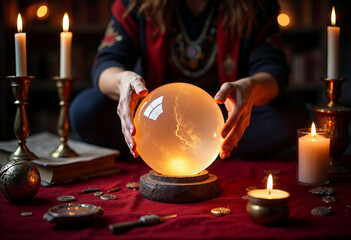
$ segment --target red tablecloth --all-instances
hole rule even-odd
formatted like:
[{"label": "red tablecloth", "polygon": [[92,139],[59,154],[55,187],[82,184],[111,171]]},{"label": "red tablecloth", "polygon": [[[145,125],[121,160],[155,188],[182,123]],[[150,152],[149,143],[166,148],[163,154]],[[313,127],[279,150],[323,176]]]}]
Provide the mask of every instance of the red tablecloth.
[{"label": "red tablecloth", "polygon": [[[0,197],[0,239],[235,239],[257,239],[268,238],[273,239],[322,238],[346,238],[351,239],[351,210],[346,205],[351,205],[351,175],[331,176],[329,186],[333,187],[336,192],[335,197],[338,202],[328,204],[321,202],[321,198],[307,191],[312,188],[296,184],[296,160],[279,159],[281,160],[262,161],[218,160],[209,167],[209,171],[218,176],[219,181],[222,192],[219,197],[203,202],[187,204],[177,204],[161,203],[148,200],[142,197],[139,192],[128,189],[124,186],[131,181],[137,181],[141,175],[150,170],[143,162],[135,160],[117,163],[122,169],[122,173],[112,176],[95,178],[88,181],[74,183],[47,188],[42,187],[34,199],[28,205],[17,205],[9,203],[5,198]],[[271,227],[256,225],[249,217],[246,211],[247,200],[240,198],[247,193],[245,188],[249,186],[266,187],[262,180],[265,175],[263,169],[277,169],[281,171],[279,188],[291,193],[290,204],[290,216],[288,220],[283,226]],[[104,210],[104,215],[96,221],[92,226],[80,229],[63,229],[55,227],[55,224],[46,222],[42,217],[50,207],[60,204],[55,198],[61,195],[72,195],[76,197],[76,203],[87,203],[101,206]],[[177,218],[170,219],[161,224],[149,227],[137,228],[116,236],[109,231],[108,225],[113,223],[136,220],[140,217],[150,213],[162,216],[178,214]],[[82,194],[82,189],[93,187],[99,188],[104,191],[117,186],[121,186],[122,190],[116,193],[118,200],[105,201],[91,194]],[[311,215],[310,210],[317,206],[332,206],[333,215],[328,217],[319,217]],[[211,209],[218,206],[229,207],[233,213],[222,217],[217,217],[209,213]],[[23,217],[19,214],[24,211],[33,211],[33,217]]]}]

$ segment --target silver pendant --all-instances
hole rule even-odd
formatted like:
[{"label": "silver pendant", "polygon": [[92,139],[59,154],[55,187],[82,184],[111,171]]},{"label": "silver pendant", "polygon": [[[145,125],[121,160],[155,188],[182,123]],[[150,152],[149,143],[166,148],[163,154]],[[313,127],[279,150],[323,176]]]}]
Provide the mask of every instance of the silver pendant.
[{"label": "silver pendant", "polygon": [[201,54],[201,48],[200,46],[195,44],[192,44],[188,46],[186,50],[187,57],[190,59],[197,59],[195,60],[199,59],[199,58]]}]

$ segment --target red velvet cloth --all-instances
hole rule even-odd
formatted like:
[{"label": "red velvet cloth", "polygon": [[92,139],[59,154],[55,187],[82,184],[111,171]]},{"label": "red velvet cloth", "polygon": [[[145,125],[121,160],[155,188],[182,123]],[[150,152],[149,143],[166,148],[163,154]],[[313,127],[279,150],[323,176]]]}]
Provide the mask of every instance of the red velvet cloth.
[{"label": "red velvet cloth", "polygon": [[[218,176],[219,181],[222,192],[219,197],[203,202],[187,204],[174,204],[154,202],[143,198],[138,191],[134,191],[126,188],[126,183],[138,180],[141,175],[148,172],[149,168],[141,161],[133,160],[117,163],[122,169],[122,173],[112,176],[95,178],[88,181],[79,182],[47,188],[42,187],[34,199],[26,205],[18,205],[10,203],[4,198],[0,196],[0,239],[235,239],[285,239],[316,238],[320,239],[331,238],[346,238],[351,239],[351,210],[345,206],[351,204],[351,175],[330,176],[330,185],[336,192],[335,197],[338,202],[328,204],[321,202],[321,198],[308,192],[311,187],[296,184],[296,162],[293,158],[289,160],[281,159],[280,160],[262,161],[218,160],[209,167],[209,171]],[[249,217],[246,211],[247,200],[240,198],[247,193],[245,188],[249,186],[264,188],[266,183],[262,182],[264,174],[263,169],[277,169],[281,171],[279,188],[290,192],[290,216],[287,222],[281,226],[271,227],[256,225]],[[76,203],[87,203],[101,206],[104,210],[104,215],[94,222],[92,226],[80,229],[63,229],[55,227],[55,224],[46,222],[42,217],[50,207],[60,204],[55,198],[61,195],[72,195],[76,197]],[[177,218],[170,219],[161,224],[149,227],[136,228],[117,236],[112,234],[108,229],[108,225],[113,223],[136,220],[140,217],[150,213],[162,216],[178,214]],[[84,188],[97,187],[104,191],[117,186],[121,186],[123,190],[114,193],[119,199],[106,201],[94,196],[93,193],[87,194],[81,193]],[[328,217],[311,216],[310,210],[317,206],[332,206],[333,215]],[[222,217],[216,217],[210,213],[210,209],[221,206],[229,207],[233,213]],[[23,217],[19,214],[24,211],[33,211],[33,217]],[[351,158],[347,158],[349,163]]]}]

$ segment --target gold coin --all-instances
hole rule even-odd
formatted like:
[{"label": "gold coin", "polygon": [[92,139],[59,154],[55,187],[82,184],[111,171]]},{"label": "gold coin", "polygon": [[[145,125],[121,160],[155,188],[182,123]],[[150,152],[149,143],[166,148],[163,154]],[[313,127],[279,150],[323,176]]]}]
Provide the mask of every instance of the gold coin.
[{"label": "gold coin", "polygon": [[95,192],[94,191],[94,196],[100,197],[99,196],[103,195],[103,192],[99,191]]},{"label": "gold coin", "polygon": [[212,213],[216,216],[220,217],[231,213],[231,210],[229,208],[221,207],[217,207],[219,208],[214,208],[211,210],[211,214]]},{"label": "gold coin", "polygon": [[77,199],[73,196],[66,195],[62,196],[58,196],[57,199],[58,201],[67,202],[74,201]]},{"label": "gold coin", "polygon": [[99,197],[103,200],[115,200],[118,198],[114,195],[110,194],[104,194]]},{"label": "gold coin", "polygon": [[139,189],[139,183],[137,182],[130,182],[128,183],[127,183],[126,187],[134,190]]},{"label": "gold coin", "polygon": [[32,212],[23,212],[22,211],[21,216],[26,217],[32,216]]}]

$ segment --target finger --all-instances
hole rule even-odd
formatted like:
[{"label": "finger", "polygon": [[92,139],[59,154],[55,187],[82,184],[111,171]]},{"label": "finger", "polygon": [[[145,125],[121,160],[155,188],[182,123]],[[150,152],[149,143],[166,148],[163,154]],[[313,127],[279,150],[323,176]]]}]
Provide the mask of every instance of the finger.
[{"label": "finger", "polygon": [[238,143],[241,139],[246,129],[249,125],[250,121],[250,114],[247,114],[247,115],[240,118],[237,124],[231,131],[223,142],[222,145],[221,157],[226,158],[230,156],[232,150],[237,147]]},{"label": "finger", "polygon": [[242,114],[242,105],[239,101],[239,104],[235,103],[230,100],[227,99],[225,103],[226,108],[228,112],[228,118],[222,129],[221,134],[223,138],[227,138],[226,137],[231,130],[232,130],[239,120]]},{"label": "finger", "polygon": [[143,78],[138,75],[130,82],[132,88],[137,95],[141,97],[143,97],[147,95],[148,93],[148,91],[145,85]]},{"label": "finger", "polygon": [[233,86],[229,83],[224,83],[221,87],[219,91],[216,94],[214,98],[214,99],[217,103],[222,104],[225,102],[228,97],[230,93],[234,92],[233,90]]}]

